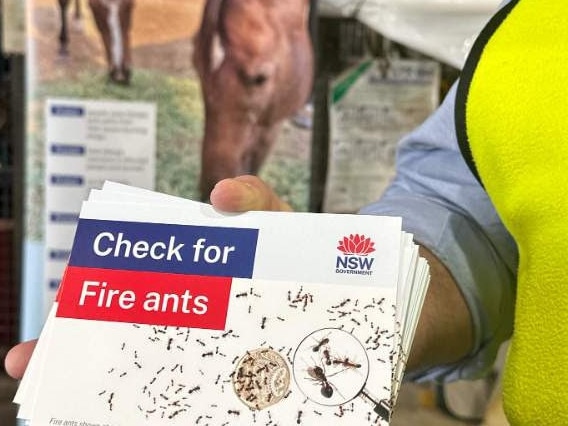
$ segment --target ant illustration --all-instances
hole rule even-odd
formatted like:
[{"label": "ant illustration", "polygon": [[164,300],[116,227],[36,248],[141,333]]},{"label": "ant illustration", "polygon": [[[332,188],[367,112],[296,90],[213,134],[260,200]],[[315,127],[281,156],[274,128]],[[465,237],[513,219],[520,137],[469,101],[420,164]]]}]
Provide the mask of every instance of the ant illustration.
[{"label": "ant illustration", "polygon": [[330,341],[328,337],[330,333],[328,333],[324,338],[320,340],[314,345],[312,347],[313,352],[319,352],[322,347],[329,344],[329,340]]},{"label": "ant illustration", "polygon": [[361,368],[361,364],[350,360],[347,356],[342,358],[336,356],[332,356],[329,347],[325,347],[325,348],[322,352],[323,360],[328,367],[332,365],[337,366],[342,366],[348,369],[356,369]]},{"label": "ant illustration", "polygon": [[308,375],[321,386],[320,390],[320,394],[326,398],[331,398],[333,395],[335,386],[330,382],[328,380],[326,376],[325,372],[323,368],[319,366],[315,366],[307,369]]},{"label": "ant illustration", "polygon": [[329,366],[332,365],[333,361],[331,356],[330,352],[331,351],[327,348],[322,351],[323,356],[325,360],[325,364]]},{"label": "ant illustration", "polygon": [[348,357],[346,357],[342,359],[338,358],[334,358],[331,362],[332,364],[337,365],[341,365],[347,368],[355,369],[357,368],[361,368],[361,364],[359,363],[354,362],[350,361]]},{"label": "ant illustration", "polygon": [[314,345],[312,347],[312,351],[315,352],[321,352],[325,360],[325,364],[329,366],[332,365],[332,359],[329,347],[330,340],[328,336],[329,336],[330,332],[327,335],[320,340]]}]

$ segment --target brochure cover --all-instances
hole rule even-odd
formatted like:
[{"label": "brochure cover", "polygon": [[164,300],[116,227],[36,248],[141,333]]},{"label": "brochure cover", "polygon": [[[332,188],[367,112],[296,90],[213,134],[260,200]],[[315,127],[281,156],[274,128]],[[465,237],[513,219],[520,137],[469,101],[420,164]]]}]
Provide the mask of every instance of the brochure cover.
[{"label": "brochure cover", "polygon": [[102,191],[93,191],[82,208],[71,254],[57,297],[15,401],[21,405],[19,416],[34,425],[163,425],[339,424],[346,421],[361,424],[388,424],[404,367],[405,351],[418,316],[412,305],[421,307],[428,281],[427,264],[416,256],[416,247],[402,230],[400,218],[354,215],[258,212],[222,214],[205,205],[108,182]]}]

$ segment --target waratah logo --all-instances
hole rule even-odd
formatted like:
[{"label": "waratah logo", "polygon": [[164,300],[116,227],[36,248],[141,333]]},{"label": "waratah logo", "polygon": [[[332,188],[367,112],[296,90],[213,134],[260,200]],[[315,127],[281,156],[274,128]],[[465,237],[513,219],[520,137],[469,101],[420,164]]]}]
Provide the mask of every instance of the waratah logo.
[{"label": "waratah logo", "polygon": [[354,235],[352,234],[348,237],[344,237],[339,242],[338,250],[342,251],[346,255],[356,254],[357,255],[364,256],[376,250],[374,248],[374,243],[371,239],[366,237],[363,235],[356,234]]},{"label": "waratah logo", "polygon": [[344,273],[366,275],[371,275],[373,271],[371,269],[375,259],[366,256],[375,251],[374,242],[369,238],[364,235],[352,234],[349,237],[345,236],[339,242],[337,249],[344,254],[336,257],[336,273]]}]

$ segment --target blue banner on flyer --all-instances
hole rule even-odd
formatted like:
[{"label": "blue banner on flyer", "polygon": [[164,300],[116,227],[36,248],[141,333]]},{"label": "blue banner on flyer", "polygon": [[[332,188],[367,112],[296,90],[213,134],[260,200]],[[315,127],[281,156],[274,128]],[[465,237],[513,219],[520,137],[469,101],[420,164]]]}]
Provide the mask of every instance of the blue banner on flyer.
[{"label": "blue banner on flyer", "polygon": [[86,267],[140,271],[162,272],[197,275],[252,278],[259,229],[198,226],[80,219],[78,225],[69,265]]}]

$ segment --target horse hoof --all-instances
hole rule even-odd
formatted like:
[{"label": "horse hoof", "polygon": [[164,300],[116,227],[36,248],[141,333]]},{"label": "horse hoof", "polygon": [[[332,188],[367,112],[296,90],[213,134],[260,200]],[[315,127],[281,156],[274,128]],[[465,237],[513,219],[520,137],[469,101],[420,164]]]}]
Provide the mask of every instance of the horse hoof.
[{"label": "horse hoof", "polygon": [[109,82],[120,85],[129,86],[130,84],[131,74],[130,70],[123,70],[125,71],[118,70],[114,70],[110,72],[109,73]]}]

